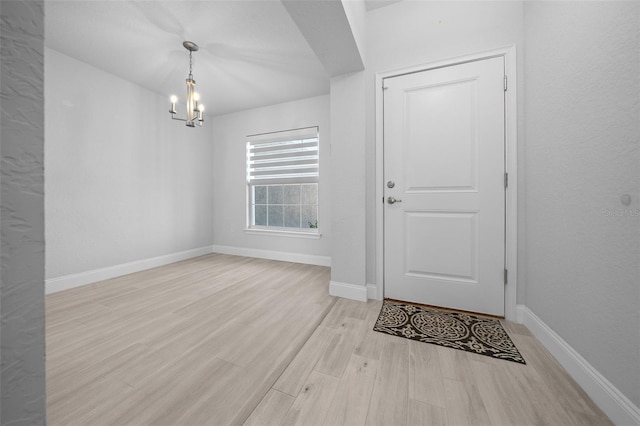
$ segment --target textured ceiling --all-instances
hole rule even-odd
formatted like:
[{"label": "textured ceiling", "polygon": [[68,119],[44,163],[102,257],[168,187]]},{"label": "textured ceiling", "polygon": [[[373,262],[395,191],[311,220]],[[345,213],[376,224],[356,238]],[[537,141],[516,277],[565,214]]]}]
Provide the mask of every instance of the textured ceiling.
[{"label": "textured ceiling", "polygon": [[328,93],[329,81],[326,72],[279,0],[250,1],[67,1],[47,0],[45,4],[45,40],[48,47],[128,80],[165,96],[176,94],[183,102],[185,95],[185,79],[188,73],[188,51],[181,45],[184,40],[195,41],[201,49],[193,54],[193,74],[208,115],[215,115]]}]

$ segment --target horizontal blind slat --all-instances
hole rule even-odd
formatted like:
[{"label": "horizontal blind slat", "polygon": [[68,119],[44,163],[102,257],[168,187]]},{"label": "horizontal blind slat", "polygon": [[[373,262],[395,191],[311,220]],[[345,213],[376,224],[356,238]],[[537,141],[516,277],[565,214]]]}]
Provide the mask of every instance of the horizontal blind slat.
[{"label": "horizontal blind slat", "polygon": [[264,157],[248,157],[248,164],[264,164],[282,162],[308,161],[309,160],[318,161],[318,155],[306,153],[306,155],[290,156],[271,156],[263,158]]},{"label": "horizontal blind slat", "polygon": [[273,162],[257,163],[250,162],[250,171],[270,170],[277,169],[282,169],[294,166],[301,165],[307,166],[308,165],[313,165],[318,166],[318,162],[317,159],[297,160],[286,159],[282,159],[282,161]]},{"label": "horizontal blind slat", "polygon": [[256,186],[267,185],[297,184],[317,184],[319,181],[318,177],[311,177],[306,176],[302,177],[297,177],[289,178],[281,177],[275,178],[263,177],[260,179],[254,179],[251,183]]},{"label": "horizontal blind slat", "polygon": [[267,133],[257,134],[247,136],[247,141],[253,143],[264,143],[276,141],[299,140],[317,137],[319,129],[316,125],[311,127],[301,128]]},{"label": "horizontal blind slat", "polygon": [[248,141],[247,146],[247,176],[249,183],[253,182],[263,184],[266,180],[281,182],[296,179],[301,183],[301,179],[318,181],[319,165],[317,127],[316,134],[311,138],[287,140],[278,140],[275,135],[271,133],[269,141]]},{"label": "horizontal blind slat", "polygon": [[318,168],[316,165],[312,165],[307,168],[299,168],[285,169],[265,170],[261,170],[253,171],[251,174],[253,178],[257,178],[260,176],[269,175],[273,176],[284,175],[291,175],[289,176],[298,175],[307,175],[312,176],[318,174]]},{"label": "horizontal blind slat", "polygon": [[[287,154],[286,158],[294,159],[297,158],[303,159],[312,158],[318,159],[318,153],[317,148],[316,150],[304,152],[292,152]],[[251,156],[250,159],[251,162],[257,162],[278,161],[283,157],[279,154],[265,154],[263,155],[255,156]]]},{"label": "horizontal blind slat", "polygon": [[313,151],[317,151],[318,141],[313,141],[315,142],[293,143],[276,146],[271,146],[263,147],[265,146],[256,145],[250,146],[250,151],[251,155],[263,155],[276,154],[284,152],[291,152],[308,150]]}]

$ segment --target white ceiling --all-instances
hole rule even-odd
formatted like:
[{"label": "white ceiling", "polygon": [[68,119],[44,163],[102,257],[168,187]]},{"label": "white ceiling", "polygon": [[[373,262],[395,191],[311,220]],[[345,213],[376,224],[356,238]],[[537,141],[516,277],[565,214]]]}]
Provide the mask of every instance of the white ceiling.
[{"label": "white ceiling", "polygon": [[367,11],[369,11],[384,7],[398,2],[402,0],[365,0],[365,6]]},{"label": "white ceiling", "polygon": [[45,42],[48,47],[119,76],[167,97],[174,93],[184,102],[185,82],[188,72],[188,51],[181,45],[184,40],[195,41],[201,49],[193,54],[193,75],[209,116],[241,110],[328,93],[329,81],[326,71],[279,0],[247,1],[67,1],[49,0],[45,2]]}]

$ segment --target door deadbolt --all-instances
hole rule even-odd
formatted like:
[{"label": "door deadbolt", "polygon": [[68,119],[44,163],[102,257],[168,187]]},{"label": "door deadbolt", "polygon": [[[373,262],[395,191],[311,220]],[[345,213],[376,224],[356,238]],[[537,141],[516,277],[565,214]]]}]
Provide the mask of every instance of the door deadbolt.
[{"label": "door deadbolt", "polygon": [[394,182],[390,180],[390,181],[387,182],[387,187],[390,188],[394,188],[395,186],[395,182]]}]

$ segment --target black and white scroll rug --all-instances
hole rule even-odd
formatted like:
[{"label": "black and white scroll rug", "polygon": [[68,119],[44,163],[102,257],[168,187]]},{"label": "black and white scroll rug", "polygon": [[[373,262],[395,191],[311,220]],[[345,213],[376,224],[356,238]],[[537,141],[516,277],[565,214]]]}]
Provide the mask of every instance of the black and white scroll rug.
[{"label": "black and white scroll rug", "polygon": [[435,309],[388,300],[384,300],[381,311],[374,327],[375,331],[419,341],[462,350],[499,359],[503,359],[523,364],[527,364],[498,320],[490,318],[480,317],[468,314]]}]

